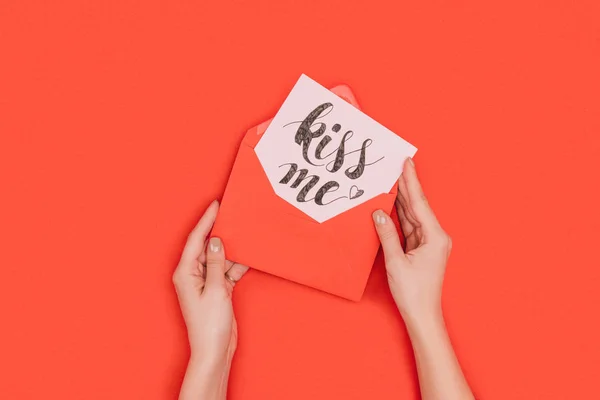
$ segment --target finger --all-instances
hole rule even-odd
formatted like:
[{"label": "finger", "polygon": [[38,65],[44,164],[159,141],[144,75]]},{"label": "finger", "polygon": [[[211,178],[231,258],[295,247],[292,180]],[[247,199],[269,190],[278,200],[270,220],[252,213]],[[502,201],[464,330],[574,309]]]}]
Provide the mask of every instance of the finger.
[{"label": "finger", "polygon": [[373,213],[373,219],[375,223],[375,227],[381,243],[384,254],[384,257],[386,261],[386,267],[388,261],[396,258],[401,259],[405,258],[404,252],[402,248],[399,236],[396,227],[389,216],[381,210],[378,210]]},{"label": "finger", "polygon": [[[208,245],[208,241],[206,241],[204,248],[199,258],[199,262],[198,267],[200,271],[200,274],[203,279],[205,279],[206,275],[205,271],[206,267],[206,249]],[[234,262],[229,260],[225,260],[225,270],[227,271],[235,264]]]},{"label": "finger", "polygon": [[397,201],[396,206],[396,208],[401,229],[405,235],[409,235],[414,229],[413,225],[407,217],[406,211],[399,201]]},{"label": "finger", "polygon": [[207,248],[206,277],[206,288],[224,286],[225,276],[225,254],[222,242],[219,238],[214,237],[209,240]]},{"label": "finger", "polygon": [[182,254],[181,263],[190,266],[196,267],[201,255],[204,250],[206,237],[207,237],[215,221],[219,208],[219,204],[216,200],[212,202],[188,237],[188,239]]},{"label": "finger", "polygon": [[205,277],[205,276],[206,254],[208,245],[208,239],[205,239],[200,256],[198,258],[198,267],[201,272],[202,272],[202,276]]},{"label": "finger", "polygon": [[408,252],[418,247],[419,243],[417,228],[410,222],[406,216],[405,210],[402,206],[398,206],[397,209],[401,228],[404,235],[405,241],[405,252]]},{"label": "finger", "polygon": [[225,275],[228,280],[232,285],[233,286],[239,281],[240,281],[247,271],[248,271],[249,267],[242,264],[237,263],[233,263],[233,264],[227,271]]},{"label": "finger", "polygon": [[398,192],[396,200],[396,206],[400,215],[399,209],[401,208],[403,212],[407,222],[415,228],[418,226],[418,222],[412,212],[409,205],[408,190],[406,183],[402,176],[399,180],[398,188]]},{"label": "finger", "polygon": [[419,182],[414,164],[414,163],[410,157],[405,161],[404,170],[402,175],[405,181],[408,192],[409,206],[418,223],[421,227],[425,236],[430,235],[441,230],[440,226],[434,214],[429,205]]},{"label": "finger", "polygon": [[419,246],[419,239],[418,230],[420,227],[418,222],[417,222],[408,205],[408,190],[402,176],[399,180],[398,192],[396,202],[396,206],[399,218],[401,228],[406,240],[405,251],[408,252]]}]

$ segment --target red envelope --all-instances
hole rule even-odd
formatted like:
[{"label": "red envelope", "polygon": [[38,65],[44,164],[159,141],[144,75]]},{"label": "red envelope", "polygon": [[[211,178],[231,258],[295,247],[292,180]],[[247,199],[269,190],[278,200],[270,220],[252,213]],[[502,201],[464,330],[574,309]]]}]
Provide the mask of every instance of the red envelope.
[{"label": "red envelope", "polygon": [[[276,194],[265,173],[254,149],[271,121],[269,120],[249,130],[244,137],[239,150],[222,200],[220,209],[212,234],[223,240],[228,259],[277,276],[301,284],[358,302],[362,296],[380,243],[373,224],[372,213],[379,208],[387,212],[391,211],[396,197],[397,185],[393,185],[389,193],[379,195],[322,223],[317,222]],[[357,102],[348,86],[337,86],[331,91],[357,108]]]}]

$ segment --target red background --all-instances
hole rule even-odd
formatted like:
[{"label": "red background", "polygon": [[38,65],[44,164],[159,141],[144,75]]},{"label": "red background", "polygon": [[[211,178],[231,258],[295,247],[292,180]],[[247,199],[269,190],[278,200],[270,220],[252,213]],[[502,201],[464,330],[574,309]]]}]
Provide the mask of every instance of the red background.
[{"label": "red background", "polygon": [[[600,8],[597,1],[371,1],[367,2],[217,1],[66,1],[0,0],[0,399],[175,399],[188,356],[185,331],[170,278],[187,234],[210,201],[221,196],[240,140],[246,129],[272,116],[302,71],[326,86],[349,84],[366,112],[420,148],[416,160],[429,200],[455,243],[443,295],[449,329],[464,370],[478,397],[488,399],[564,399],[600,397],[597,378],[600,355],[598,315],[600,275],[598,189],[600,166]],[[383,265],[378,258],[362,301],[354,304],[252,270],[237,287],[234,301],[240,329],[240,344],[231,375],[230,399],[409,399],[418,397],[410,344],[386,286]]]}]

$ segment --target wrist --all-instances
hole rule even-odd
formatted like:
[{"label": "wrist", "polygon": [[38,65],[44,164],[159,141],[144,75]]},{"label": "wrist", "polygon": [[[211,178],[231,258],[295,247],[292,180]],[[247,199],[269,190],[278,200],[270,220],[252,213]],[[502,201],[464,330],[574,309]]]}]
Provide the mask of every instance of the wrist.
[{"label": "wrist", "polygon": [[229,362],[217,362],[210,360],[190,357],[180,395],[180,400],[194,400],[200,398],[208,400],[220,400],[225,399],[230,366]]},{"label": "wrist", "polygon": [[225,357],[204,357],[198,356],[192,353],[189,360],[188,365],[188,371],[196,375],[210,376],[215,375],[221,375],[225,372],[228,372],[230,364]]},{"label": "wrist", "polygon": [[402,316],[409,334],[411,338],[415,338],[424,334],[441,330],[445,330],[445,323],[441,307],[436,307],[429,310],[422,310],[417,313],[403,313]]}]

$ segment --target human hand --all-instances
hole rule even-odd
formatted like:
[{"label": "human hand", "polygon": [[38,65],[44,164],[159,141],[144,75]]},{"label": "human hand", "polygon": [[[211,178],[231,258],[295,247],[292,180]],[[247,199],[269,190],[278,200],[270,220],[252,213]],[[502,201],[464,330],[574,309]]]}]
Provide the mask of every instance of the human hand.
[{"label": "human hand", "polygon": [[226,260],[223,245],[219,238],[212,238],[207,243],[207,237],[216,218],[219,206],[218,201],[213,201],[189,236],[173,278],[183,316],[187,327],[191,353],[190,361],[182,389],[181,398],[191,398],[201,394],[200,398],[224,398],[230,365],[237,345],[237,328],[232,303],[232,292],[236,282],[246,273],[248,267]]},{"label": "human hand", "polygon": [[440,226],[423,193],[412,158],[405,161],[403,173],[399,179],[397,199],[395,203],[399,218],[401,228],[406,240],[405,250],[403,250],[396,227],[389,216],[380,209],[373,214],[375,226],[383,248],[389,286],[394,299],[407,325],[420,324],[424,321],[429,322],[433,319],[441,319],[441,292],[446,265],[452,246],[450,238]]}]

